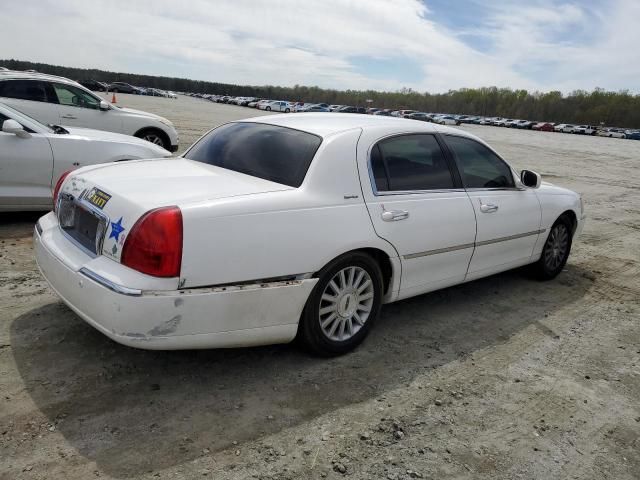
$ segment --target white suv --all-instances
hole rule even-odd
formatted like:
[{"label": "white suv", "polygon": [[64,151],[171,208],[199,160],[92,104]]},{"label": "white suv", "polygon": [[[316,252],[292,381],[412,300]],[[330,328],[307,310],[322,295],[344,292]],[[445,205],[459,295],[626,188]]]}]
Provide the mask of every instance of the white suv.
[{"label": "white suv", "polygon": [[63,125],[96,129],[132,135],[152,142],[174,153],[178,148],[178,134],[172,123],[165,118],[145,112],[116,106],[108,103],[78,83],[66,78],[32,72],[0,71],[0,101],[34,118],[44,124]]}]

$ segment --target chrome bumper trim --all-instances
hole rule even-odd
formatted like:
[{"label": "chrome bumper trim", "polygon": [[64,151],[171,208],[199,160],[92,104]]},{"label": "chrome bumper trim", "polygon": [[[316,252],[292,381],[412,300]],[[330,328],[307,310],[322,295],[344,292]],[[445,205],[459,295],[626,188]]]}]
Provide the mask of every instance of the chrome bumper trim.
[{"label": "chrome bumper trim", "polygon": [[115,283],[88,269],[84,267],[79,270],[79,272],[92,280],[113,291],[117,293],[129,296],[138,296],[142,295],[142,290],[122,286]]}]

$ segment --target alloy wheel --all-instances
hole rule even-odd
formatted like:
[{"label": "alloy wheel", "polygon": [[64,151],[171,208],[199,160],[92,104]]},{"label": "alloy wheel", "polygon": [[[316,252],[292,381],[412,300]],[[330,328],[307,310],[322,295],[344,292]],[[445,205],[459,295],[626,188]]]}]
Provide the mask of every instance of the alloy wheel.
[{"label": "alloy wheel", "polygon": [[147,134],[142,137],[143,139],[152,143],[159,146],[164,147],[164,142],[162,138],[158,135],[153,133],[148,133],[150,134]]},{"label": "alloy wheel", "polygon": [[559,223],[551,231],[544,250],[544,260],[547,268],[552,271],[558,268],[564,260],[568,250],[569,244],[569,233],[566,225]]},{"label": "alloy wheel", "polygon": [[326,286],[321,297],[319,312],[319,321],[323,334],[331,340],[343,342],[351,338],[362,328],[369,317],[374,301],[374,284],[369,274],[365,269],[355,266],[349,266],[337,272]]}]

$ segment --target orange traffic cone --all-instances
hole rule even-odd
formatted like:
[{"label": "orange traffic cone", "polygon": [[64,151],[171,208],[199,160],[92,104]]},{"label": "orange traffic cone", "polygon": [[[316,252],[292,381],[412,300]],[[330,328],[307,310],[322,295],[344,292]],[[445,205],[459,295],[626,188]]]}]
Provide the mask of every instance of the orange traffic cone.
[{"label": "orange traffic cone", "polygon": [[117,103],[115,91],[114,91],[112,95],[112,98],[111,103],[113,104]]}]

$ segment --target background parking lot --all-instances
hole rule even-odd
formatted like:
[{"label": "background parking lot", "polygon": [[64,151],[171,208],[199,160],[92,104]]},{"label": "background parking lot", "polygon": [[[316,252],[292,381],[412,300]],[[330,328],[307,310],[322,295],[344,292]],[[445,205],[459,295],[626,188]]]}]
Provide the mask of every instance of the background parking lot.
[{"label": "background parking lot", "polygon": [[[1,215],[0,221],[0,478],[292,478],[591,478],[640,479],[640,304],[640,207],[639,142],[596,137],[474,126],[461,127],[489,141],[514,167],[536,169],[545,179],[583,194],[588,217],[583,235],[578,238],[565,271],[555,281],[539,283],[520,269],[386,306],[377,326],[357,352],[335,359],[317,359],[289,345],[249,349],[171,352],[138,351],[115,343],[93,329],[62,304],[42,279],[33,260],[31,233],[38,214]],[[172,120],[180,133],[180,153],[207,130],[223,122],[268,113],[181,96],[175,99],[117,94],[118,104],[159,114]]]}]

